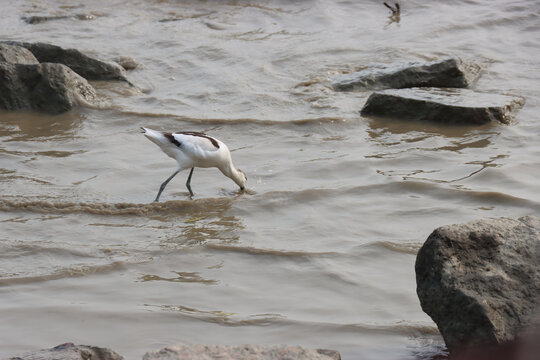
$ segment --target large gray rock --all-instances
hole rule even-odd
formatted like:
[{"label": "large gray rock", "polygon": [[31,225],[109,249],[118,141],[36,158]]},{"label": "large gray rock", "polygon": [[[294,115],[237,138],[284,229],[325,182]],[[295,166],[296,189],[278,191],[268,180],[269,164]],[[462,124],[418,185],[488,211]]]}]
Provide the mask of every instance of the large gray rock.
[{"label": "large gray rock", "polygon": [[64,64],[81,76],[88,80],[114,80],[127,81],[125,70],[119,65],[115,63],[104,62],[90,57],[75,49],[65,49],[58,46],[44,43],[33,43],[10,41],[4,43],[23,47],[27,48],[37,59],[41,63],[46,62]]},{"label": "large gray rock", "polygon": [[54,114],[63,113],[82,103],[92,103],[96,96],[94,88],[83,78],[64,65],[48,63],[38,64],[18,64],[0,63],[0,109],[9,110],[32,110]]},{"label": "large gray rock", "polygon": [[187,345],[182,344],[174,346],[170,346],[157,351],[149,352],[144,355],[143,360],[209,360],[213,359],[228,360],[340,360],[341,358],[338,351],[321,349],[316,350],[306,349],[298,347],[251,345],[234,346],[216,345],[204,346],[206,345]]},{"label": "large gray rock", "polygon": [[417,255],[416,266],[417,293],[423,310],[435,321],[450,351],[457,352],[473,347],[505,343],[513,340],[533,324],[540,308],[540,217],[524,217],[519,219],[506,218],[481,220],[459,225],[444,226],[437,229],[429,236]]},{"label": "large gray rock", "polygon": [[35,64],[39,63],[33,54],[27,49],[23,47],[0,43],[0,62],[14,63],[27,64]]},{"label": "large gray rock", "polygon": [[109,349],[92,346],[80,345],[75,345],[72,343],[64,343],[66,344],[59,345],[51,349],[42,350],[10,358],[8,360],[123,360],[123,357]]},{"label": "large gray rock", "polygon": [[417,87],[437,87],[464,88],[469,86],[477,77],[480,71],[480,67],[473,64],[467,64],[458,59],[450,58],[438,60],[425,63],[415,62],[393,65],[387,67],[373,66],[367,68],[361,71],[336,77],[333,81],[332,85],[334,89],[340,91],[377,90],[393,88],[395,89]]},{"label": "large gray rock", "polygon": [[444,123],[467,124],[483,124],[493,121],[497,121],[508,124],[513,121],[515,111],[523,106],[524,100],[517,97],[495,94],[482,93],[464,89],[413,88],[412,88],[410,89],[383,90],[371,94],[361,111],[362,116],[373,116],[413,120],[426,120]]}]

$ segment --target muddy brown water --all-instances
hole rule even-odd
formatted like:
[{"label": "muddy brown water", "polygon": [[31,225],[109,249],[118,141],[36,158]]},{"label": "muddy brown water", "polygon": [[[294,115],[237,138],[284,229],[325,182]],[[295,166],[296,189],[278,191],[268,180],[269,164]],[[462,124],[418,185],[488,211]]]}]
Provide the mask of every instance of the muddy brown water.
[{"label": "muddy brown water", "polygon": [[[1,39],[50,42],[66,47],[74,47],[104,59],[130,55],[140,66],[128,74],[136,89],[121,83],[93,83],[102,97],[101,109],[82,109],[54,117],[25,113],[0,113],[0,355],[4,357],[69,341],[109,347],[133,360],[148,351],[179,342],[221,344],[266,343],[339,349],[345,359],[423,359],[445,350],[435,325],[422,311],[415,293],[414,261],[417,250],[435,227],[487,217],[539,215],[540,211],[540,86],[540,7],[536,1],[405,1],[399,23],[389,18],[389,11],[379,1],[97,1],[88,2],[27,0],[18,2],[2,1],[0,31]],[[484,68],[474,90],[521,96],[526,102],[513,125],[453,126],[363,118],[358,113],[370,92],[336,93],[329,88],[330,78],[376,63],[431,59],[451,55],[477,62]],[[195,199],[189,200],[185,186],[186,172],[174,179],[163,194],[161,203],[152,203],[160,183],[174,171],[175,163],[139,133],[139,125],[156,129],[205,131],[229,144],[235,164],[248,175],[248,192],[239,194],[234,183],[214,169],[195,169],[192,182]],[[84,13],[95,17],[85,21],[72,17],[30,25],[21,16],[61,16]]]}]

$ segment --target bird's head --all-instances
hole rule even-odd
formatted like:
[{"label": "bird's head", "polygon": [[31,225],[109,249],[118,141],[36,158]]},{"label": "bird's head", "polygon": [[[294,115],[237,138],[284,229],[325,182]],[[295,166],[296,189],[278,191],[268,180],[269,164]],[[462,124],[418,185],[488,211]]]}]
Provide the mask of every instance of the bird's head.
[{"label": "bird's head", "polygon": [[237,184],[240,186],[241,190],[243,190],[245,189],[245,185],[247,182],[247,177],[244,172],[240,169],[237,169],[237,170],[240,175],[240,182]]}]

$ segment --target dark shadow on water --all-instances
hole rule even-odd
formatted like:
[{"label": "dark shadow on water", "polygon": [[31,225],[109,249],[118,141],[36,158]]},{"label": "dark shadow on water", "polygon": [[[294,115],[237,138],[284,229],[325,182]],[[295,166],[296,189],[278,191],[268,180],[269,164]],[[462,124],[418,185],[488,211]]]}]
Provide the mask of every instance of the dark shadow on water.
[{"label": "dark shadow on water", "polygon": [[376,140],[385,134],[400,135],[406,135],[411,133],[422,134],[425,136],[432,136],[436,135],[443,136],[447,138],[458,138],[467,137],[476,134],[495,135],[501,133],[497,129],[497,125],[491,124],[477,125],[440,124],[433,122],[426,121],[404,120],[374,117],[370,117],[365,119],[369,127],[368,133],[372,139]]}]

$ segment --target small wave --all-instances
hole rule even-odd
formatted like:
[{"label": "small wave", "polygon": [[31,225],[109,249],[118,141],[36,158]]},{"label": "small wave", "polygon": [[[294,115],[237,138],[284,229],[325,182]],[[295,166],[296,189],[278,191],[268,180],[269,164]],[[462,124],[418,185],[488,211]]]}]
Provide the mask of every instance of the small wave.
[{"label": "small wave", "polygon": [[60,270],[54,273],[43,275],[14,277],[4,278],[0,279],[0,286],[6,286],[31,283],[35,283],[66,278],[80,277],[91,274],[112,272],[113,271],[124,269],[126,265],[126,263],[122,261],[117,261],[112,263],[104,265],[85,266],[66,268]]},{"label": "small wave", "polygon": [[410,254],[416,255],[421,247],[422,247],[422,243],[408,242],[400,243],[396,242],[386,241],[380,241],[373,243],[376,245],[395,252]]},{"label": "small wave", "polygon": [[156,275],[147,274],[140,277],[139,281],[143,282],[156,281],[178,282],[189,283],[199,283],[207,285],[213,285],[218,283],[218,280],[206,279],[201,276],[196,272],[176,272],[175,270],[176,277],[164,277]]},{"label": "small wave", "polygon": [[250,315],[246,317],[241,317],[235,313],[231,313],[219,310],[201,310],[181,305],[157,305],[145,304],[145,306],[157,308],[163,311],[175,313],[195,319],[207,322],[230,326],[259,326],[271,324],[283,318],[283,316],[279,314],[262,314]]},{"label": "small wave", "polygon": [[336,333],[343,332],[391,334],[415,337],[436,336],[440,334],[436,326],[427,324],[408,322],[399,322],[392,324],[364,324],[360,323],[346,324],[308,321],[292,319],[279,314],[261,314],[242,316],[240,314],[217,310],[201,310],[181,305],[159,305],[145,304],[146,307],[152,308],[156,308],[162,311],[174,313],[201,321],[230,326],[251,326],[282,325],[299,327],[320,328],[326,329]]},{"label": "small wave", "polygon": [[416,323],[403,321],[392,324],[373,324],[361,323],[343,324],[319,322],[312,322],[300,321],[289,319],[285,319],[280,322],[286,322],[292,325],[297,324],[312,327],[324,327],[329,328],[336,332],[344,331],[347,332],[362,332],[371,333],[392,334],[416,337],[439,335],[439,331],[435,325]]},{"label": "small wave", "polygon": [[163,202],[155,202],[146,204],[126,203],[88,203],[66,202],[30,201],[20,201],[16,200],[0,199],[0,211],[11,212],[19,211],[60,214],[83,213],[95,215],[133,215],[137,216],[170,215],[176,215],[188,213],[195,211],[219,209],[230,206],[232,200],[227,198],[206,198],[208,199],[186,200],[179,200]]},{"label": "small wave", "polygon": [[341,117],[322,117],[301,119],[285,120],[256,119],[252,118],[232,118],[228,119],[222,118],[196,118],[174,114],[161,113],[152,113],[138,112],[123,110],[118,110],[122,115],[135,117],[148,118],[160,118],[175,119],[179,121],[183,121],[197,124],[214,125],[221,125],[225,124],[229,125],[244,124],[271,125],[307,125],[315,123],[328,123],[344,121],[345,119]]},{"label": "small wave", "polygon": [[8,258],[12,259],[17,257],[30,256],[36,255],[57,256],[63,257],[65,258],[70,257],[85,258],[92,257],[92,255],[85,252],[74,249],[70,249],[59,247],[51,247],[41,246],[34,243],[30,244],[20,243],[21,244],[16,244],[4,246],[0,246],[0,258]]},{"label": "small wave", "polygon": [[292,251],[269,249],[265,249],[250,247],[207,243],[204,245],[207,249],[214,250],[229,252],[246,253],[244,254],[255,255],[273,256],[284,257],[302,257],[325,256],[334,256],[339,254],[332,252],[314,252],[296,251]]}]

